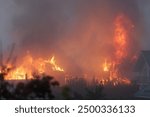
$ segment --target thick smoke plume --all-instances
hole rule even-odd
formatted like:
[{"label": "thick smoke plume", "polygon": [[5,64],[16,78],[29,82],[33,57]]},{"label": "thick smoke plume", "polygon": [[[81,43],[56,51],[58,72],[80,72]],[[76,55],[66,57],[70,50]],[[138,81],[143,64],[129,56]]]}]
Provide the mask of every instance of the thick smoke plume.
[{"label": "thick smoke plume", "polygon": [[[26,53],[26,51],[30,51],[35,56],[50,56],[54,54],[58,57],[58,61],[60,61],[61,65],[65,67],[65,69],[74,69],[79,71],[83,74],[82,70],[92,72],[97,72],[95,70],[99,71],[102,60],[104,60],[105,56],[111,56],[113,49],[113,36],[114,20],[117,15],[121,13],[125,14],[130,18],[133,23],[135,27],[135,32],[136,37],[134,38],[135,46],[139,42],[141,34],[141,26],[143,30],[143,20],[141,20],[141,10],[137,1],[138,0],[13,0],[14,8],[16,11],[13,16],[12,24],[11,25],[12,37],[15,43],[19,44],[20,55]],[[7,3],[11,2],[12,0],[7,0]],[[4,16],[8,14],[5,11]]]}]

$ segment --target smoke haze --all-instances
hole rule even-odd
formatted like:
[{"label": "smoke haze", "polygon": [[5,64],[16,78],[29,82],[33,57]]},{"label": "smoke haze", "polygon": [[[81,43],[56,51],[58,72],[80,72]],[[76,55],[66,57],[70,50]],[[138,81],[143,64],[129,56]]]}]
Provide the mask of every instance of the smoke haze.
[{"label": "smoke haze", "polygon": [[[12,0],[3,0],[0,2],[1,8],[0,32],[2,39],[10,37],[6,43],[11,43],[11,39],[12,40],[19,45],[19,49],[20,53],[24,53],[28,50],[36,56],[48,56],[54,54],[58,56],[60,63],[67,68],[78,68],[78,70],[82,72],[83,69],[87,71],[91,71],[91,70],[99,67],[98,64],[100,64],[104,57],[112,54],[113,49],[113,25],[115,17],[119,14],[123,13],[129,17],[135,26],[135,36],[134,42],[138,45],[139,42],[143,44],[140,46],[148,47],[147,43],[140,39],[141,37],[145,39],[149,37],[149,30],[150,24],[148,15],[149,7],[150,3],[148,1],[126,0],[76,0]],[[7,29],[11,29],[11,33],[9,35]]]},{"label": "smoke haze", "polygon": [[13,39],[12,41],[13,38],[11,36],[11,27],[13,26],[12,22],[14,15],[15,11],[14,6],[15,6],[13,2],[10,0],[1,0],[0,3],[0,40],[2,40],[4,45],[3,46],[4,49],[6,49],[9,44],[12,43]]}]

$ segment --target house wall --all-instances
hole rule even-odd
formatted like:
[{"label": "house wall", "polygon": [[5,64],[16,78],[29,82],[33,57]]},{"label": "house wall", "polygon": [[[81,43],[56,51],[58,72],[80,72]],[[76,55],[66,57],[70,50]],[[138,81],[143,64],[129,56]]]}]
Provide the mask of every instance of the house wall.
[{"label": "house wall", "polygon": [[140,88],[141,90],[150,85],[150,68],[148,64],[146,63],[145,62],[143,69],[139,72],[136,73],[136,77],[138,80],[137,81],[140,86]]}]

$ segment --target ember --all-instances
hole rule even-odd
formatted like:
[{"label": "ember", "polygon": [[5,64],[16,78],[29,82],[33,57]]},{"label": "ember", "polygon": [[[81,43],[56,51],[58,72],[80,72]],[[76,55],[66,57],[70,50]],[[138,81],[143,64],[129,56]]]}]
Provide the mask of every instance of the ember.
[{"label": "ember", "polygon": [[109,71],[110,63],[109,65],[105,59],[105,61],[103,65],[103,70],[104,72],[108,72]]}]

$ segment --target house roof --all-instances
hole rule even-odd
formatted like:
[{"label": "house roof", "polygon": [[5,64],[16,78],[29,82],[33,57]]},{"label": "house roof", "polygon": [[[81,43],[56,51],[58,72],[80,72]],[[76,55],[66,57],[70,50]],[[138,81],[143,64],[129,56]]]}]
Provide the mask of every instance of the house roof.
[{"label": "house roof", "polygon": [[143,56],[145,60],[148,64],[150,67],[150,50],[143,50],[141,53]]},{"label": "house roof", "polygon": [[150,67],[150,50],[142,50],[140,55],[135,65],[135,67],[134,71],[136,71],[136,72],[141,70],[145,64],[146,62]]},{"label": "house roof", "polygon": [[144,88],[139,90],[135,95],[137,97],[145,98],[150,99],[150,86],[147,84]]}]

